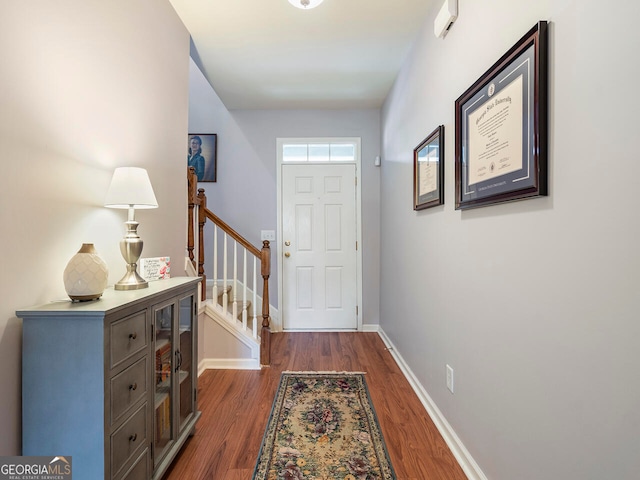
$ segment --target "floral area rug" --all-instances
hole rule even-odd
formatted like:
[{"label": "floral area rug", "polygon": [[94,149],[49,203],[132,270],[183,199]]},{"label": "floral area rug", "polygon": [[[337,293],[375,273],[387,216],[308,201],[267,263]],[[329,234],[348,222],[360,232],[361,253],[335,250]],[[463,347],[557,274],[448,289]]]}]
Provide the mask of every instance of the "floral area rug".
[{"label": "floral area rug", "polygon": [[252,480],[396,480],[395,476],[368,391],[363,373],[346,373],[286,372],[282,374]]}]

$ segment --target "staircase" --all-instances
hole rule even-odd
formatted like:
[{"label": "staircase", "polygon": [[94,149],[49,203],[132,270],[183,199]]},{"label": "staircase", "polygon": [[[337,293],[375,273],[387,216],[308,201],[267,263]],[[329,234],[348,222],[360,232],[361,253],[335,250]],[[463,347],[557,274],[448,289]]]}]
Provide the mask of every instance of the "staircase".
[{"label": "staircase", "polygon": [[[210,281],[207,290],[208,299],[201,303],[205,307],[202,310],[204,343],[213,341],[219,347],[215,348],[205,348],[201,368],[228,369],[257,369],[261,368],[260,359],[260,345],[261,339],[259,335],[260,327],[258,323],[258,318],[253,312],[253,307],[250,301],[247,302],[247,309],[243,313],[242,302],[238,301],[235,317],[233,313],[233,288],[230,284],[224,289],[220,289],[217,296],[213,292],[212,282]],[[224,295],[225,291],[227,295],[227,309],[223,310]],[[219,348],[221,342],[225,347]],[[221,354],[221,350],[228,354]],[[242,318],[246,316],[246,321]],[[229,350],[234,353],[229,354]]]},{"label": "staircase", "polygon": [[[205,314],[246,347],[250,349],[252,359],[259,359],[259,365],[267,367],[270,363],[270,309],[269,300],[270,252],[269,241],[264,241],[261,250],[252,245],[207,208],[204,189],[197,189],[197,177],[194,170],[191,166],[188,171],[189,213],[187,270],[202,277],[201,300]],[[205,252],[209,252],[213,260],[213,280],[207,281],[204,271]],[[204,224],[210,220],[213,224],[212,245],[205,244],[204,233]],[[262,293],[258,294],[258,276],[262,277]],[[199,231],[196,237],[196,223]]]}]

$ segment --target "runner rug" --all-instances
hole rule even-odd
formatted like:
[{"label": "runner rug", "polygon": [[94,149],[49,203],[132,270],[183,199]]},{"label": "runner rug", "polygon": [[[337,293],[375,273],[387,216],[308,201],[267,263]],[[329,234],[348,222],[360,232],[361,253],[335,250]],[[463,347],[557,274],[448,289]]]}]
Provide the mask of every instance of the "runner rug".
[{"label": "runner rug", "polygon": [[374,409],[369,396],[364,373],[283,372],[277,392],[252,480],[312,480],[395,480],[396,476],[391,465]]}]

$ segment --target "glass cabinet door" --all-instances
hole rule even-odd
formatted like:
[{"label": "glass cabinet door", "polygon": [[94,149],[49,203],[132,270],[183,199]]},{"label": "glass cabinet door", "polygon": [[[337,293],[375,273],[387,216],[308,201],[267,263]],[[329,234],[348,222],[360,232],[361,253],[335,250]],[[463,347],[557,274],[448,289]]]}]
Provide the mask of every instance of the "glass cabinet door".
[{"label": "glass cabinet door", "polygon": [[155,363],[154,437],[155,441],[155,449],[154,456],[156,465],[169,447],[175,437],[173,430],[173,422],[172,387],[174,368],[174,345],[173,330],[174,304],[170,304],[155,311]]},{"label": "glass cabinet door", "polygon": [[181,299],[179,303],[179,353],[178,357],[179,365],[179,431],[181,431],[185,425],[191,418],[194,413],[194,368],[192,355],[193,333],[195,317],[194,312],[194,296],[190,295]]}]

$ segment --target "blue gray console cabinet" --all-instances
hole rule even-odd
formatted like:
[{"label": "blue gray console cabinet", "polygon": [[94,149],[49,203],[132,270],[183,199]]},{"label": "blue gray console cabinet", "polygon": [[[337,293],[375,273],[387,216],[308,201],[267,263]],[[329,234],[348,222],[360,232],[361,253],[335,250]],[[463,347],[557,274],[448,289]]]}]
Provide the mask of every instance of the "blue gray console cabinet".
[{"label": "blue gray console cabinet", "polygon": [[188,437],[193,434],[200,413],[197,408],[197,290],[200,279],[183,277],[150,282],[147,289],[128,291],[106,290],[100,300],[81,303],[61,301],[16,311],[17,316],[23,319],[23,456],[71,456],[73,478],[80,480],[156,480],[161,478]]}]

